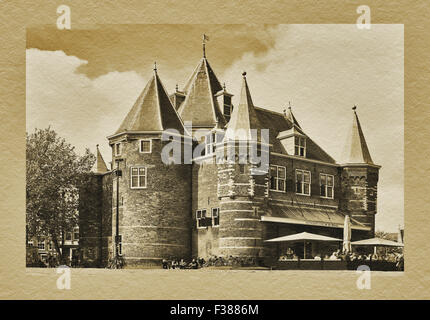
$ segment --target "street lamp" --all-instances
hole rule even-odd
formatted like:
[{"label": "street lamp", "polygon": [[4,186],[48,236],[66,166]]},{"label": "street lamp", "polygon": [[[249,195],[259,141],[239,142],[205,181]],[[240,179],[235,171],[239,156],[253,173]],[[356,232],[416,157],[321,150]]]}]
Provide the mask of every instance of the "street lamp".
[{"label": "street lamp", "polygon": [[115,171],[116,179],[116,222],[115,243],[115,250],[114,267],[117,268],[121,268],[123,264],[123,260],[120,254],[119,250],[119,246],[121,241],[121,237],[119,234],[119,178],[122,176],[122,172],[119,168],[119,164],[124,160],[122,158],[118,158],[114,160],[117,164],[117,167]]}]

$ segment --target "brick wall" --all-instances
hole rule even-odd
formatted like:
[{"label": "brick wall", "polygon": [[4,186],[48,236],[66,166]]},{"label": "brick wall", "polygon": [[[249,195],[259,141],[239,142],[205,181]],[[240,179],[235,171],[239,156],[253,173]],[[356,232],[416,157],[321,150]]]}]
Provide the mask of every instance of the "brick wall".
[{"label": "brick wall", "polygon": [[101,260],[100,249],[101,245],[101,219],[102,197],[102,176],[98,175],[88,174],[86,178],[86,182],[80,186],[79,195],[79,243],[80,255],[83,266],[90,267],[101,267]]},{"label": "brick wall", "polygon": [[371,235],[374,234],[377,197],[378,168],[364,165],[362,166],[346,166],[342,168],[342,184],[341,209],[344,211],[349,212],[354,219],[372,228]]},{"label": "brick wall", "polygon": [[[119,215],[119,230],[122,240],[123,256],[128,266],[141,265],[160,265],[162,259],[179,258],[189,259],[191,255],[191,232],[190,228],[191,194],[191,165],[174,164],[168,165],[161,163],[161,148],[168,142],[163,142],[155,135],[141,135],[139,136],[130,136],[122,142],[122,153],[120,157],[125,160],[119,163],[123,174],[119,181],[120,206]],[[132,189],[130,177],[131,167],[147,167],[147,186],[143,189]],[[152,139],[152,153],[139,153],[139,139]],[[116,221],[116,178],[113,180],[113,213],[112,234],[115,235]],[[113,154],[113,162],[117,158]]]},{"label": "brick wall", "polygon": [[218,174],[216,164],[210,159],[199,164],[197,163],[193,165],[192,190],[192,194],[193,198],[192,202],[192,211],[190,211],[192,227],[192,257],[202,257],[206,259],[212,256],[219,256],[218,243],[219,227],[209,226],[202,228],[197,228],[196,213],[197,210],[206,209],[208,213],[211,213],[212,208],[220,208],[220,202],[217,193]]}]

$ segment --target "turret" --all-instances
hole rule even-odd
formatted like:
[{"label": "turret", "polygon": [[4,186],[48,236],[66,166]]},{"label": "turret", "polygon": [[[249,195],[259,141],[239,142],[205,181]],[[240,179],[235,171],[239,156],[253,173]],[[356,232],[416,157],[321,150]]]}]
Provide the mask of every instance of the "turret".
[{"label": "turret", "polygon": [[243,81],[239,105],[234,109],[221,146],[217,146],[217,159],[224,159],[218,166],[218,196],[220,200],[219,252],[221,256],[233,256],[257,263],[258,258],[263,256],[262,232],[260,220],[260,216],[264,213],[263,203],[266,196],[268,178],[266,173],[257,172],[257,164],[252,162],[250,148],[257,148],[260,155],[262,151],[262,145],[269,143],[262,136],[262,127],[257,116],[251,97],[246,78],[247,73],[243,72]]},{"label": "turret", "polygon": [[353,108],[353,121],[351,130],[344,151],[344,162],[342,166],[341,182],[342,194],[340,205],[341,210],[350,215],[356,220],[371,228],[370,236],[374,236],[375,226],[375,216],[377,212],[377,186],[380,166],[374,164],[369,151],[363,132],[356,110],[356,105]]},{"label": "turret", "polygon": [[111,204],[112,176],[108,169],[97,144],[96,149],[96,160],[90,172],[85,177],[79,187],[79,245],[80,257],[84,267],[106,267],[108,262],[109,253],[112,242],[112,208]]},{"label": "turret", "polygon": [[[175,164],[167,162],[162,156],[164,148],[172,145],[172,140],[179,138],[178,146],[183,150],[183,146],[186,142],[186,131],[180,118],[170,100],[155,67],[154,74],[114,135],[108,137],[113,152],[112,156],[115,172],[113,187],[113,233],[116,237],[119,254],[123,257],[127,265],[136,265],[159,264],[162,259],[179,258],[189,259],[191,252],[190,230],[191,190],[191,164],[185,164],[180,156],[180,163]],[[164,141],[163,134],[167,130],[173,132],[168,141]],[[117,220],[117,207],[120,215]],[[116,188],[118,184],[118,193]]]}]

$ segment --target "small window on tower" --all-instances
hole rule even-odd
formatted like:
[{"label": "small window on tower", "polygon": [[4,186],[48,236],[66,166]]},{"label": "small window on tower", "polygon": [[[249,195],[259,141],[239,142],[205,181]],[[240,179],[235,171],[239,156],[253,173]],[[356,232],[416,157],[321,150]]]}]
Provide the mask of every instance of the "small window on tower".
[{"label": "small window on tower", "polygon": [[212,226],[214,227],[218,227],[219,225],[219,208],[212,208]]},{"label": "small window on tower", "polygon": [[225,104],[224,107],[224,115],[230,117],[231,113],[231,109],[230,105]]},{"label": "small window on tower", "polygon": [[213,132],[205,136],[206,150],[206,154],[211,154],[215,152],[217,140],[217,136],[216,132]]},{"label": "small window on tower", "polygon": [[140,140],[140,152],[143,153],[151,153],[152,151],[152,140],[150,139],[146,140]]},{"label": "small window on tower", "polygon": [[121,143],[115,143],[114,148],[114,149],[115,156],[120,156],[121,154],[122,149],[121,147]]},{"label": "small window on tower", "polygon": [[45,250],[45,242],[44,241],[40,241],[39,243],[38,241],[38,249],[43,250]]},{"label": "small window on tower", "polygon": [[207,215],[206,209],[201,209],[203,210],[197,210],[196,213],[197,228],[205,228],[207,225],[206,221]]},{"label": "small window on tower", "polygon": [[147,182],[147,171],[145,167],[132,167],[131,170],[131,188],[134,189],[142,188],[146,188]]}]

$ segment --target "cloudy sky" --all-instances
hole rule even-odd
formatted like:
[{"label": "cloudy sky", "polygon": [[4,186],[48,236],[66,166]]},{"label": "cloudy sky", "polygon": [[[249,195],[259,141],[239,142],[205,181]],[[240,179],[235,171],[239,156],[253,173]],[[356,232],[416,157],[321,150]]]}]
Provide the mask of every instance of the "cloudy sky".
[{"label": "cloudy sky", "polygon": [[403,25],[372,25],[371,30],[358,30],[355,25],[125,25],[107,26],[103,25],[92,29],[63,31],[50,27],[27,29],[27,132],[50,126],[81,152],[87,147],[94,151],[98,143],[107,163],[112,159],[106,136],[114,133],[151,76],[154,61],[156,61],[161,79],[169,92],[173,92],[176,84],[183,86],[202,56],[201,38],[203,33],[209,36],[206,53],[209,61],[221,82],[226,82],[227,90],[237,97],[240,91],[241,72],[245,70],[253,99],[255,105],[278,111],[285,109],[290,100],[295,114],[304,131],[340,163],[345,141],[352,122],[352,107],[356,103],[359,117],[374,163],[381,165],[378,195],[377,229],[396,232],[399,224],[403,226],[404,197],[403,192],[403,73]]}]

